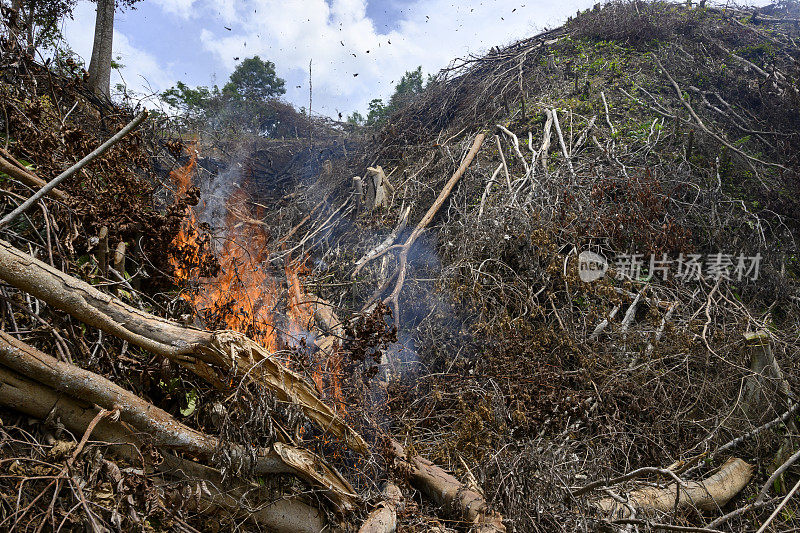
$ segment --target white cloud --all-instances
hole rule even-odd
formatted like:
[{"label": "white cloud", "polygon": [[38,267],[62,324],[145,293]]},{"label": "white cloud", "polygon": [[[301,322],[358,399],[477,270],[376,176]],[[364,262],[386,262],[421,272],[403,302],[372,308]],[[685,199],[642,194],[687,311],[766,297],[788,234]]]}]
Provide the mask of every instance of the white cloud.
[{"label": "white cloud", "polygon": [[165,12],[175,14],[184,18],[188,18],[196,13],[194,5],[198,0],[155,0],[155,3],[159,5]]},{"label": "white cloud", "polygon": [[[450,0],[418,0],[404,10],[408,15],[397,24],[397,30],[381,33],[367,16],[365,0],[253,0],[247,4],[254,9],[237,13],[233,32],[206,29],[200,37],[204,45],[230,72],[235,66],[235,59],[259,55],[276,63],[278,74],[298,82],[288,87],[287,97],[296,103],[307,100],[308,83],[298,81],[307,79],[309,61],[313,60],[312,73],[315,109],[331,115],[336,110],[365,109],[368,101],[375,96],[388,96],[403,73],[421,64],[425,72],[434,73],[456,58],[531,35],[541,26],[562,21],[579,7],[589,7],[594,0],[569,0],[556,4],[539,0],[465,2],[455,4]],[[210,8],[219,4],[213,0],[201,0]]]},{"label": "white cloud", "polygon": [[[114,55],[122,55],[122,76],[132,89],[147,92],[147,85],[139,75],[145,76],[154,90],[162,90],[174,84],[181,61],[190,56],[194,73],[207,71],[207,85],[214,74],[222,84],[239,60],[256,55],[274,62],[279,75],[287,80],[287,99],[299,106],[308,104],[308,61],[312,61],[314,111],[332,115],[337,111],[365,110],[370,99],[389,96],[403,73],[420,65],[425,73],[435,73],[456,58],[480,53],[492,46],[502,45],[533,34],[541,27],[560,23],[579,7],[589,7],[597,0],[566,0],[556,3],[539,0],[489,0],[455,3],[451,0],[415,0],[405,4],[402,19],[396,22],[393,30],[379,29],[367,15],[367,0],[155,0],[153,5],[179,28],[197,35],[205,51],[185,51],[178,61],[169,33],[153,40],[143,25],[141,34],[129,25],[125,35],[115,31]],[[66,25],[65,32],[72,47],[85,58],[90,57],[96,5],[82,0],[75,12],[75,20]],[[115,72],[112,84],[121,80]],[[368,0],[388,3],[395,0]],[[141,16],[137,10],[130,17]]]}]

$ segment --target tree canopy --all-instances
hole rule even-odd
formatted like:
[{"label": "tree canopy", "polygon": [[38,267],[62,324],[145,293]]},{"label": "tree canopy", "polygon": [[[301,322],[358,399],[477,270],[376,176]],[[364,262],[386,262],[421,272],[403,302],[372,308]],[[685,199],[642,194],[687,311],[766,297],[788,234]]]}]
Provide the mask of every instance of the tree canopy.
[{"label": "tree canopy", "polygon": [[263,60],[258,56],[246,59],[237,65],[230,77],[229,81],[222,89],[223,94],[246,99],[264,100],[285,94],[285,81],[277,76],[274,63]]},{"label": "tree canopy", "polygon": [[173,87],[161,93],[161,100],[176,109],[186,125],[202,123],[216,129],[223,129],[245,131],[262,135],[277,135],[281,121],[280,116],[287,114],[287,104],[279,101],[279,96],[285,94],[285,81],[277,75],[274,63],[256,56],[244,60],[236,66],[228,81],[221,89],[216,85],[211,87],[199,86],[193,88],[180,81]]},{"label": "tree canopy", "polygon": [[423,79],[422,67],[418,66],[415,70],[407,71],[402,77],[395,87],[395,91],[389,99],[388,104],[384,104],[383,99],[379,98],[372,99],[368,104],[367,115],[366,119],[357,111],[348,116],[348,122],[354,124],[373,126],[377,126],[383,123],[396,111],[405,105],[411,97],[422,92],[425,86]]}]

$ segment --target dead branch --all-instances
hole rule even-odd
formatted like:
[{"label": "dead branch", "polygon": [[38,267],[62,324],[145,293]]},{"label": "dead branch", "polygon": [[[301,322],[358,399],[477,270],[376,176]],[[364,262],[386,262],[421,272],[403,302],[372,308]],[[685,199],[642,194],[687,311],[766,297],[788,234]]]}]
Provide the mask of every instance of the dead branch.
[{"label": "dead branch", "polygon": [[673,86],[680,102],[689,112],[697,126],[701,128],[706,133],[728,148],[730,150],[745,158],[751,164],[756,162],[766,166],[773,166],[784,170],[788,170],[783,165],[767,162],[755,157],[751,156],[734,146],[722,137],[710,130],[696,113],[692,107],[685,99],[682,91],[680,87],[658,58],[654,56],[655,61]]},{"label": "dead branch", "polygon": [[775,470],[767,481],[763,486],[756,500],[756,502],[764,501],[769,490],[773,487],[773,483],[800,458],[800,449],[792,455],[781,465]]},{"label": "dead branch", "polygon": [[752,430],[747,433],[736,438],[719,447],[714,453],[716,454],[733,448],[745,441],[760,434],[761,433],[787,421],[800,407],[800,403],[794,403],[790,409],[774,419]]},{"label": "dead branch", "polygon": [[446,510],[469,523],[478,531],[485,533],[499,533],[507,531],[498,513],[489,511],[488,506],[483,496],[479,494],[436,465],[421,457],[407,457],[403,446],[393,440],[390,444],[390,449],[395,459],[396,464],[407,471],[413,484]]},{"label": "dead branch", "polygon": [[551,136],[553,120],[553,114],[548,108],[545,111],[547,117],[543,133],[542,143],[539,150],[539,154],[541,154],[541,159],[543,170],[547,173],[547,163],[551,140]]},{"label": "dead branch", "polygon": [[642,467],[621,476],[607,480],[597,480],[588,484],[581,488],[572,491],[571,496],[577,497],[596,488],[615,485],[619,483],[637,478],[649,474],[656,474],[672,478],[679,482],[683,483],[676,475],[673,470],[656,467]]},{"label": "dead branch", "polygon": [[506,178],[507,186],[511,193],[512,187],[510,177],[507,164],[501,143],[498,135],[495,135],[495,139],[497,146],[498,152],[500,156],[501,160],[501,164],[504,171],[504,174]]},{"label": "dead branch", "polygon": [[[31,188],[39,189],[45,186],[47,182],[30,172],[21,165],[17,165],[15,159],[8,154],[4,149],[0,148],[0,170],[13,178],[18,180]],[[50,192],[51,196],[59,200],[64,201],[69,200],[69,195],[59,189],[55,189]]]},{"label": "dead branch", "polygon": [[0,220],[0,228],[7,226],[12,220],[29,209],[35,203],[54,189],[65,179],[71,176],[79,170],[104,153],[137,127],[148,115],[147,111],[143,111],[132,120],[132,121],[116,134],[90,153],[45,185],[26,201]]},{"label": "dead branch", "polygon": [[515,152],[522,162],[524,167],[526,176],[528,175],[530,171],[528,163],[523,155],[520,150],[519,140],[517,136],[512,132],[502,125],[498,124],[497,126],[503,133],[511,138],[512,142]]},{"label": "dead branch", "polygon": [[[287,533],[302,531],[310,533],[317,533],[325,528],[325,519],[320,511],[295,498],[286,498],[259,508],[258,512],[249,513],[243,508],[238,498],[257,489],[257,485],[234,481],[223,482],[221,474],[215,469],[184,459],[180,459],[169,454],[164,454],[164,462],[154,466],[157,471],[184,479],[201,479],[208,482],[210,495],[204,494],[200,495],[210,505],[223,508],[240,516],[245,516],[259,523]],[[55,418],[61,421],[67,429],[77,434],[83,434],[101,410],[88,403],[80,402],[41,384],[27,379],[0,365],[0,404],[39,419]],[[139,455],[134,447],[141,444],[139,437],[122,423],[113,421],[108,417],[101,417],[92,432],[97,440],[108,443],[122,444],[110,447],[112,453],[137,463]],[[210,511],[207,506],[202,512]]]},{"label": "dead branch", "polygon": [[783,509],[791,498],[800,488],[800,478],[789,492],[782,500],[778,507],[773,511],[765,522],[761,526],[756,533],[763,533],[769,526],[774,519]]},{"label": "dead branch", "polygon": [[397,270],[397,279],[395,287],[390,296],[383,301],[387,304],[392,304],[395,316],[395,323],[399,325],[399,295],[402,290],[407,271],[408,254],[416,241],[433,219],[471,163],[479,150],[485,138],[485,133],[478,133],[470,149],[462,163],[450,179],[445,185],[437,198],[417,225],[405,243],[402,245]]},{"label": "dead branch", "polygon": [[399,236],[405,229],[410,211],[413,206],[408,206],[400,215],[398,223],[392,232],[377,246],[365,254],[356,262],[356,266],[351,276],[354,280],[363,267],[371,261],[376,259],[388,252]]},{"label": "dead branch", "polygon": [[609,313],[607,317],[602,320],[595,328],[590,336],[590,340],[596,340],[609,324],[611,320],[615,317],[621,307],[619,305],[615,305]]},{"label": "dead branch", "polygon": [[645,352],[645,356],[650,356],[650,355],[654,349],[655,344],[656,344],[660,341],[662,337],[667,323],[670,319],[679,302],[673,302],[668,309],[661,322],[659,327],[656,332],[654,339],[648,343]]},{"label": "dead branch", "polygon": [[575,172],[571,160],[569,152],[568,152],[560,126],[558,118],[556,109],[552,109],[551,112],[553,118],[553,122],[558,138],[561,149],[571,174],[574,178]]},{"label": "dead branch", "polygon": [[620,332],[626,333],[635,316],[637,307],[641,298],[643,293],[647,287],[646,285],[636,296],[634,300],[630,305],[627,310],[623,318],[620,328]]},{"label": "dead branch", "polygon": [[573,155],[580,150],[585,143],[588,137],[595,125],[597,117],[595,114],[590,120],[586,127],[583,131],[578,137],[574,146],[571,151],[571,155]]},{"label": "dead branch", "polygon": [[502,169],[502,163],[496,169],[488,181],[481,198],[481,201],[478,213],[478,219],[482,218],[486,200],[491,190],[492,185],[496,183],[496,179],[499,173]]},{"label": "dead branch", "polygon": [[57,391],[109,410],[118,410],[122,421],[149,435],[157,446],[183,452],[208,460],[224,445],[235,459],[241,462],[245,470],[252,470],[255,475],[282,473],[293,473],[313,486],[324,488],[334,503],[344,509],[351,509],[356,497],[350,484],[321,458],[311,453],[285,444],[275,443],[271,449],[257,450],[255,464],[248,464],[250,455],[247,450],[238,445],[219,442],[216,438],[197,431],[179,422],[167,413],[103,377],[51,357],[4,332],[0,331],[0,364],[28,378],[36,381]]},{"label": "dead branch", "polygon": [[297,374],[285,368],[257,343],[237,332],[227,330],[210,332],[183,326],[137,309],[18,250],[5,241],[0,241],[0,278],[19,289],[88,324],[151,352],[166,357],[187,368],[217,387],[224,387],[213,367],[229,372],[233,371],[238,378],[251,380],[266,386],[281,399],[297,404],[308,417],[343,440],[351,448],[362,453],[368,450],[366,441],[316,395],[312,386]]},{"label": "dead branch", "polygon": [[687,533],[723,533],[721,530],[701,527],[685,526],[653,522],[640,519],[624,518],[610,522],[611,524],[618,525],[635,525],[646,526],[649,528],[656,530],[675,531]]},{"label": "dead branch", "polygon": [[613,516],[630,517],[630,508],[640,508],[668,512],[676,508],[693,507],[709,511],[718,509],[723,506],[740,491],[751,479],[755,467],[738,458],[730,458],[718,472],[699,482],[695,481],[671,484],[665,488],[645,487],[634,490],[628,496],[627,505],[623,505],[611,498],[604,498],[594,503],[602,511]]}]

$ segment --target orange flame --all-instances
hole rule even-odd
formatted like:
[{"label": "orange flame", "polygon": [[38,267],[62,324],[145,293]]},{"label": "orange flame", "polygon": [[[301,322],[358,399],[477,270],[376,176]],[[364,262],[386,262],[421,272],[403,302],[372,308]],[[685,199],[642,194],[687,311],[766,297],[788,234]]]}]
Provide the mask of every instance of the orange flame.
[{"label": "orange flame", "polygon": [[[274,312],[277,302],[278,289],[273,279],[267,274],[265,267],[269,252],[269,234],[247,205],[247,196],[242,188],[238,188],[227,201],[227,210],[225,224],[227,229],[225,240],[218,255],[221,269],[219,275],[213,278],[204,278],[197,267],[202,251],[198,221],[192,209],[187,209],[187,216],[172,245],[179,252],[172,259],[175,277],[186,286],[191,286],[192,290],[184,292],[183,296],[211,326],[235,330],[246,334],[272,352],[278,349]],[[176,193],[183,196],[190,190],[192,177],[196,167],[196,152],[193,151],[190,161],[183,167],[172,172],[171,176],[176,185]]]},{"label": "orange flame", "polygon": [[[232,329],[246,334],[273,352],[287,345],[298,346],[312,329],[316,302],[303,291],[301,276],[308,273],[305,260],[294,260],[287,254],[284,271],[287,285],[285,307],[280,315],[282,289],[268,271],[270,235],[262,220],[261,208],[253,209],[244,188],[238,187],[226,201],[225,240],[218,254],[220,273],[214,277],[204,277],[200,267],[204,250],[210,243],[203,239],[195,212],[189,207],[179,232],[172,243],[174,253],[171,259],[175,276],[182,285],[191,288],[182,295],[206,322],[206,327]],[[335,347],[318,353],[327,355],[313,364],[312,377],[319,393],[333,397],[338,412],[345,413],[341,379],[341,355]],[[190,192],[196,167],[196,150],[191,150],[192,154],[187,165],[170,173],[176,188],[176,196],[182,198]],[[279,333],[277,328],[279,316],[285,316],[285,329]]]}]

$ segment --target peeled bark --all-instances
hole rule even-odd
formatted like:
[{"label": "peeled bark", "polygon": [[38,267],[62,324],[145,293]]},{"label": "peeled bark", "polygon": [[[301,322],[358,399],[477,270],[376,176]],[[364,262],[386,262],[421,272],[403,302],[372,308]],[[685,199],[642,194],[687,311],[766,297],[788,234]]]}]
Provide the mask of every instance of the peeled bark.
[{"label": "peeled bark", "polygon": [[367,187],[366,194],[367,211],[371,211],[377,208],[384,207],[389,207],[389,194],[394,190],[381,166],[369,167],[365,179]]},{"label": "peeled bark", "polygon": [[640,488],[629,493],[627,506],[611,498],[603,498],[595,504],[601,511],[615,517],[630,517],[632,507],[667,512],[677,508],[693,507],[707,511],[718,510],[747,485],[755,467],[738,458],[730,458],[719,471],[700,482],[694,481],[686,482],[679,488],[675,482],[665,488],[649,487]]},{"label": "peeled bark", "polygon": [[97,0],[97,8],[93,48],[88,73],[88,82],[90,87],[96,94],[110,98],[110,80],[112,61],[114,16],[115,12],[115,0]]},{"label": "peeled bark", "polygon": [[370,513],[365,521],[359,529],[359,533],[396,533],[397,517],[396,509],[391,505],[386,502],[382,502],[377,508]]},{"label": "peeled bark", "polygon": [[474,530],[483,533],[504,533],[506,529],[502,522],[502,516],[495,512],[490,512],[483,496],[468,487],[453,476],[429,461],[420,457],[407,457],[403,448],[398,442],[392,441],[390,446],[396,462],[409,473],[411,483],[448,512],[460,520],[464,520],[473,526]]},{"label": "peeled bark", "polygon": [[101,292],[89,284],[68,275],[18,250],[5,241],[0,240],[0,278],[18,288],[90,325],[151,352],[165,357],[189,369],[216,387],[225,388],[213,366],[227,373],[232,371],[237,378],[249,380],[266,386],[281,399],[297,404],[309,418],[345,442],[352,449],[365,454],[368,447],[362,437],[316,395],[311,385],[298,375],[282,366],[263,347],[240,333],[228,330],[209,332],[183,326],[132,307],[117,298]]},{"label": "peeled bark", "polygon": [[101,376],[55,359],[0,330],[0,364],[12,370],[54,390],[110,410],[118,409],[122,421],[148,435],[156,446],[183,452],[210,461],[221,446],[225,446],[230,454],[256,475],[283,473],[294,474],[317,488],[322,488],[333,503],[344,510],[353,509],[356,496],[350,484],[321,458],[309,452],[276,442],[271,448],[258,450],[255,464],[250,464],[250,454],[239,445],[219,442],[217,438],[203,433],[182,424],[166,412]]},{"label": "peeled bark", "polygon": [[[197,510],[208,513],[218,507],[239,516],[245,516],[275,531],[283,533],[318,533],[325,529],[325,519],[322,512],[295,498],[289,497],[266,505],[251,513],[242,508],[239,498],[258,489],[256,485],[234,481],[224,482],[218,470],[164,453],[164,461],[155,467],[157,471],[183,479],[198,479],[206,482],[206,486],[211,494],[200,493],[206,507]],[[31,381],[0,365],[0,404],[39,419],[57,418],[69,431],[81,436],[100,410],[91,404],[73,399],[39,383]],[[140,437],[124,424],[105,417],[100,420],[91,432],[93,440],[117,444],[129,444],[129,446],[110,446],[110,451],[137,464],[141,459],[135,448],[141,444]]]},{"label": "peeled bark", "polygon": [[384,496],[384,500],[372,511],[359,529],[359,533],[395,533],[397,525],[397,509],[399,504],[402,499],[402,494],[397,486],[389,482],[383,492]]}]

